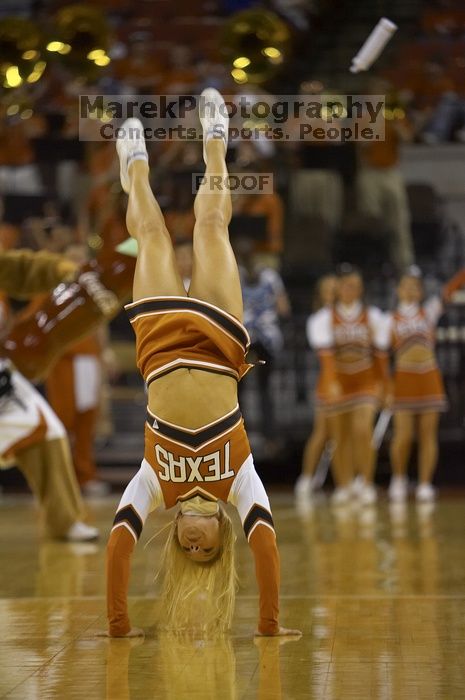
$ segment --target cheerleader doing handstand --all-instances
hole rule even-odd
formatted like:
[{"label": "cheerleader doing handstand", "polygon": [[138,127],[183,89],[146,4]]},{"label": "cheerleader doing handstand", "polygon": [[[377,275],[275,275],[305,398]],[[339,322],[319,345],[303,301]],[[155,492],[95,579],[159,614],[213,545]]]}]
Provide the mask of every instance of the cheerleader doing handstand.
[{"label": "cheerleader doing handstand", "polygon": [[127,487],[118,507],[108,546],[107,564],[109,636],[134,636],[142,632],[131,628],[127,607],[130,558],[148,514],[155,509],[178,507],[164,551],[162,604],[167,628],[187,630],[198,622],[200,605],[202,628],[228,629],[232,617],[236,582],[232,523],[219,501],[235,504],[254,556],[260,608],[257,634],[273,636],[297,633],[280,627],[278,620],[279,559],[269,500],[254,467],[237,399],[237,383],[249,367],[244,360],[250,338],[242,324],[242,296],[236,261],[229,242],[228,227],[231,216],[231,201],[228,189],[209,190],[209,176],[227,177],[225,161],[228,129],[226,106],[218,92],[208,88],[201,97],[206,177],[195,199],[194,259],[191,284],[187,294],[177,268],[171,240],[160,209],[149,186],[147,155],[141,123],[130,119],[124,125],[125,137],[117,141],[123,187],[129,194],[126,226],[139,245],[132,302],[126,307],[136,335],[137,364],[148,386],[148,409],[145,427],[145,451],[140,470]]}]

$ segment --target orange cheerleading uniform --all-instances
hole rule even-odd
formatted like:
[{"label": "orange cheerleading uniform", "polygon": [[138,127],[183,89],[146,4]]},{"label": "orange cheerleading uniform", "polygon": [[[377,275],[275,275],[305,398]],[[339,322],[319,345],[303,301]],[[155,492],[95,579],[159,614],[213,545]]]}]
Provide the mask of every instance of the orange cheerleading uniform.
[{"label": "orange cheerleading uniform", "polygon": [[145,427],[145,458],[155,471],[161,487],[165,507],[170,508],[180,501],[196,496],[201,496],[210,499],[227,501],[235,475],[250,454],[250,448],[240,411],[238,408],[230,414],[198,431],[187,430],[161,420],[148,412]]},{"label": "orange cheerleading uniform", "polygon": [[171,297],[151,297],[126,305],[130,321],[136,334],[137,365],[147,385],[157,378],[181,367],[199,369],[229,375],[240,381],[251,366],[245,363],[244,358],[250,344],[250,338],[244,326],[233,316],[211,304],[188,297],[169,296]]},{"label": "orange cheerleading uniform", "polygon": [[400,305],[390,318],[391,336],[395,362],[395,368],[393,380],[394,411],[407,411],[415,413],[446,411],[448,406],[441,375],[435,356],[435,329],[439,318],[442,313],[442,303],[436,296],[422,306],[414,305]]},{"label": "orange cheerleading uniform", "polygon": [[[108,546],[107,571],[107,600],[110,635],[121,636],[130,630],[127,601],[131,555],[149,512],[159,508],[168,509],[178,504],[183,512],[202,512],[202,504],[228,502],[237,508],[245,534],[254,555],[260,602],[259,631],[265,635],[278,632],[279,559],[271,511],[267,494],[255,469],[241,414],[238,405],[233,411],[205,426],[194,430],[172,424],[148,411],[145,427],[145,452],[140,469],[125,490],[117,510]],[[179,367],[188,367],[232,375],[239,379],[249,367],[244,360],[249,340],[247,331],[234,317],[215,306],[187,297],[157,297],[136,302],[127,306],[130,319],[136,333],[137,363],[147,383]]]},{"label": "orange cheerleading uniform", "polygon": [[[318,350],[321,366],[321,371],[317,387],[317,405],[328,412],[335,413],[346,412],[360,405],[378,404],[378,384],[387,380],[387,347],[386,320],[381,311],[374,307],[364,307],[360,302],[347,309],[339,304],[334,309],[324,308],[309,318],[307,329],[308,338],[311,345]],[[337,382],[341,388],[341,396],[335,397],[330,395],[330,386],[332,382]]]}]

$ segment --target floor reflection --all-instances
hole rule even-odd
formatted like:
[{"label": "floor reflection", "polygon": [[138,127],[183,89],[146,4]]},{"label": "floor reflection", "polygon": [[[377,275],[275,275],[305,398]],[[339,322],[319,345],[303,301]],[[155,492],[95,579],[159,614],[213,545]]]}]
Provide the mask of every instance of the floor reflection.
[{"label": "floor reflection", "polygon": [[[105,625],[104,578],[104,544],[75,546],[37,540],[27,503],[0,511],[0,528],[13,534],[1,541],[0,596],[0,699],[19,700],[83,698],[109,700],[178,700],[202,698],[225,700],[343,700],[406,700],[411,698],[457,700],[465,696],[463,661],[465,650],[465,558],[463,554],[465,499],[440,500],[435,507],[391,506],[384,502],[370,509],[334,508],[324,501],[297,512],[290,498],[277,496],[273,506],[279,537],[283,575],[281,614],[284,625],[303,629],[304,636],[298,641],[253,638],[257,612],[257,599],[251,557],[245,542],[238,540],[238,561],[241,584],[232,634],[216,639],[180,638],[157,630],[157,590],[153,580],[160,543],[136,550],[131,586],[131,614],[134,625],[146,629],[145,640],[108,640],[96,637],[96,631]],[[108,529],[113,508],[112,502],[96,507],[96,521]]]},{"label": "floor reflection", "polygon": [[[226,637],[206,640],[182,637],[162,632],[155,641],[138,639],[108,640],[106,656],[106,700],[133,700],[137,698],[162,698],[166,700],[178,700],[184,698],[208,698],[226,700],[235,700],[245,694],[258,700],[282,700],[280,665],[280,650],[283,645],[295,643],[294,639],[255,639],[254,646],[245,646]],[[239,674],[236,666],[235,645],[239,656],[243,657],[246,652],[249,658],[247,662],[251,678],[244,677],[245,664]]]}]

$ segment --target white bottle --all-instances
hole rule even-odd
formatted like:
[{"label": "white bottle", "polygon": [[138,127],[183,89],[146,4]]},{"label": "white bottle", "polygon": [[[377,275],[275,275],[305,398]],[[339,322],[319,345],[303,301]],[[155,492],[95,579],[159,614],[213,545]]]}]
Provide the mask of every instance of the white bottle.
[{"label": "white bottle", "polygon": [[382,18],[378,23],[366,40],[357,54],[352,60],[352,65],[350,69],[351,73],[357,73],[368,69],[378,57],[397,29],[397,25],[386,18]]}]

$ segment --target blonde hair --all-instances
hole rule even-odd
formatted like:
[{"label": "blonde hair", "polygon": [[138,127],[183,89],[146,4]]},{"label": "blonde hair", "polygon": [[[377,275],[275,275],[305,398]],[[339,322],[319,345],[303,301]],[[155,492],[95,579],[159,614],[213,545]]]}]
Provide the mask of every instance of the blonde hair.
[{"label": "blonde hair", "polygon": [[172,523],[162,557],[161,625],[164,629],[180,632],[185,631],[197,631],[210,633],[226,631],[230,627],[234,610],[235,596],[237,585],[234,550],[235,537],[231,520],[224,510],[220,507],[219,516],[219,527],[220,545],[218,553],[211,561],[197,562],[186,556],[179,543],[176,520]]}]

